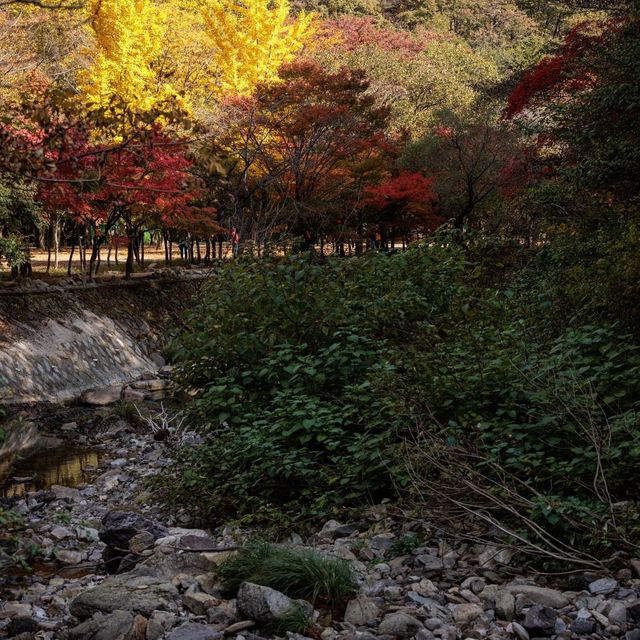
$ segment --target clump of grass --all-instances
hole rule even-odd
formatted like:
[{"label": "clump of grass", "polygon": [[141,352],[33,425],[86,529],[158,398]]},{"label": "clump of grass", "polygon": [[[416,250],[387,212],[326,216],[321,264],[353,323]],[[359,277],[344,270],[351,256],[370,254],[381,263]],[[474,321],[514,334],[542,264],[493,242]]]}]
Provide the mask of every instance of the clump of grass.
[{"label": "clump of grass", "polygon": [[300,605],[295,605],[290,608],[269,622],[264,628],[267,633],[276,636],[286,636],[288,632],[304,634],[310,628],[312,620]]},{"label": "clump of grass", "polygon": [[136,417],[137,411],[136,405],[134,403],[120,399],[114,403],[113,408],[113,414],[130,422],[134,421]]},{"label": "clump of grass", "polygon": [[277,589],[288,596],[326,605],[332,608],[339,606],[357,592],[357,585],[351,565],[347,561],[335,558],[330,558],[311,550],[301,550],[255,541],[240,549],[238,554],[228,559],[220,568],[220,576],[226,588],[234,590],[246,581]]}]

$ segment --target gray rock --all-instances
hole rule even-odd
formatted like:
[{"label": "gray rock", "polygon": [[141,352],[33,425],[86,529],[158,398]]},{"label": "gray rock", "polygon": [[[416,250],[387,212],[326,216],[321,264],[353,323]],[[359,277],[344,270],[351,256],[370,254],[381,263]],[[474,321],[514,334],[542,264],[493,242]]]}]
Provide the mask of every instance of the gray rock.
[{"label": "gray rock", "polygon": [[49,536],[58,541],[68,538],[75,537],[72,531],[65,527],[60,526],[56,526],[49,532]]},{"label": "gray rock", "polygon": [[392,636],[402,638],[409,638],[416,635],[418,631],[424,627],[423,623],[411,616],[405,613],[393,613],[384,617],[379,626],[379,634]]},{"label": "gray rock", "polygon": [[463,581],[461,585],[461,589],[467,589],[471,590],[474,594],[478,594],[482,592],[486,585],[485,579],[481,577],[475,576],[471,576]]},{"label": "gray rock", "polygon": [[483,610],[481,606],[471,603],[464,603],[466,604],[450,605],[454,622],[458,625],[463,628],[467,626],[483,614]]},{"label": "gray rock", "polygon": [[496,617],[500,620],[507,621],[511,621],[515,614],[515,598],[513,594],[506,590],[500,589],[495,593],[495,607]]},{"label": "gray rock", "polygon": [[428,554],[421,554],[416,557],[416,563],[423,568],[426,575],[434,576],[442,573],[444,569],[444,565],[442,559],[434,555]]},{"label": "gray rock", "polygon": [[640,598],[630,602],[626,604],[626,608],[627,618],[635,622],[640,622]]},{"label": "gray rock", "polygon": [[580,635],[589,635],[596,632],[596,622],[592,619],[578,618],[572,622],[570,626],[570,630],[574,633]]},{"label": "gray rock", "polygon": [[206,593],[192,591],[190,588],[183,596],[183,602],[184,606],[196,615],[205,615],[210,608],[219,604],[219,600]]},{"label": "gray rock", "polygon": [[111,386],[84,391],[80,397],[80,402],[92,406],[104,406],[112,404],[119,400],[121,395],[121,386]]},{"label": "gray rock", "polygon": [[313,608],[307,603],[290,599],[288,596],[274,589],[248,582],[243,582],[240,587],[237,596],[237,609],[240,616],[254,620],[259,623],[266,623],[281,615],[296,606],[301,606],[310,616],[313,612]]},{"label": "gray rock", "polygon": [[618,587],[618,581],[612,578],[605,577],[592,582],[589,585],[589,589],[590,593],[596,595],[600,594],[604,595],[608,595],[614,592]]},{"label": "gray rock", "polygon": [[533,605],[526,613],[523,625],[532,636],[536,637],[541,636],[548,637],[554,634],[557,615],[555,611],[549,607],[541,605]]},{"label": "gray rock", "polygon": [[177,620],[176,615],[169,612],[159,611],[154,611],[151,615],[148,621],[146,633],[146,640],[159,640],[163,634],[174,626]]},{"label": "gray rock", "polygon": [[80,619],[90,618],[96,612],[109,613],[117,610],[121,610],[139,613],[148,617],[155,610],[162,610],[176,607],[178,599],[178,591],[172,584],[158,578],[141,576],[135,577],[125,574],[108,578],[99,585],[81,592],[71,603],[69,609],[72,615]]},{"label": "gray rock", "polygon": [[361,626],[372,620],[376,620],[380,614],[380,610],[373,600],[365,596],[359,596],[354,599],[350,600],[347,605],[344,617],[344,621],[357,626]]},{"label": "gray rock", "polygon": [[605,608],[604,612],[607,616],[611,624],[617,625],[621,627],[625,625],[627,620],[627,609],[625,605],[621,602],[613,601],[609,606]]},{"label": "gray rock", "polygon": [[174,629],[166,636],[166,640],[217,640],[223,636],[223,634],[211,625],[196,623],[186,623]]},{"label": "gray rock", "polygon": [[554,609],[561,609],[569,604],[569,600],[560,592],[556,590],[532,585],[506,585],[504,588],[513,595],[522,594],[526,596],[533,603],[550,607]]},{"label": "gray rock", "polygon": [[80,551],[70,550],[60,550],[56,552],[56,556],[61,563],[68,565],[76,565],[81,563],[83,555]]},{"label": "gray rock", "polygon": [[523,626],[516,622],[512,622],[511,625],[514,634],[521,640],[530,640],[529,634]]},{"label": "gray rock", "polygon": [[139,554],[152,547],[156,539],[153,533],[146,531],[142,531],[136,534],[129,540],[128,547],[129,550],[134,553]]},{"label": "gray rock", "polygon": [[16,617],[18,618],[13,618],[6,629],[10,637],[15,637],[22,633],[34,633],[38,631],[39,625],[37,621],[30,617]]},{"label": "gray rock", "polygon": [[142,532],[149,532],[155,539],[168,535],[168,530],[163,526],[155,523],[149,519],[135,512],[114,510],[107,513],[102,520],[102,528],[99,535],[101,540],[109,546],[119,549],[127,549],[130,539]]},{"label": "gray rock", "polygon": [[124,640],[126,639],[133,625],[134,617],[129,611],[117,610],[107,615],[97,613],[90,619],[82,623],[69,631],[70,638],[80,640]]},{"label": "gray rock", "polygon": [[198,575],[215,572],[221,563],[236,552],[231,551],[216,553],[197,552],[177,553],[163,553],[160,548],[153,555],[138,564],[134,572],[138,575],[151,575],[161,578],[170,579],[177,574]]}]

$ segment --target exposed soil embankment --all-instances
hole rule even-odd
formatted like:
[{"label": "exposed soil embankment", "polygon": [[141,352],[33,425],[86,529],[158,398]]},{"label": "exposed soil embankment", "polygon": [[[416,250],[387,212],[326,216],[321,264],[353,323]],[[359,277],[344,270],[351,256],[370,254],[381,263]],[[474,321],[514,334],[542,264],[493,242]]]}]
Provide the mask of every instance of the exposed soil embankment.
[{"label": "exposed soil embankment", "polygon": [[81,285],[63,288],[51,287],[34,291],[26,290],[0,294],[0,404],[48,401],[65,401],[75,398],[86,389],[122,383],[158,366],[158,352],[163,344],[166,326],[186,308],[205,277],[204,273],[192,272],[177,278],[153,278],[97,285]]}]

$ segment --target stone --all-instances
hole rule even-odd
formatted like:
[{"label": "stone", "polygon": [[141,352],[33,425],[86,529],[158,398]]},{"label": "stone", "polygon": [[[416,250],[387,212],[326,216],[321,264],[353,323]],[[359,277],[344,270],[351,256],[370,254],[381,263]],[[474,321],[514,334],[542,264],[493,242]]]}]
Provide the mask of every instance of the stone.
[{"label": "stone", "polygon": [[638,628],[630,631],[625,634],[625,640],[640,640],[640,628]]},{"label": "stone", "polygon": [[30,617],[17,617],[12,619],[7,628],[10,637],[16,636],[22,633],[33,633],[39,630],[39,626],[37,621]]},{"label": "stone", "polygon": [[169,381],[165,379],[155,378],[156,379],[143,380],[139,380],[131,383],[131,387],[138,390],[151,391],[158,391],[167,389],[170,385]]},{"label": "stone", "polygon": [[0,601],[0,619],[22,617],[29,617],[32,613],[32,605],[25,603],[10,601]]},{"label": "stone", "polygon": [[515,614],[515,598],[513,594],[508,591],[500,588],[495,595],[495,607],[496,617],[500,620],[507,621],[511,621]]},{"label": "stone", "polygon": [[479,569],[493,569],[499,565],[508,565],[516,551],[510,548],[501,548],[491,545],[487,545],[478,557]]},{"label": "stone", "polygon": [[166,635],[166,640],[217,640],[224,635],[212,625],[197,623],[186,623],[174,629]]},{"label": "stone", "polygon": [[372,549],[379,551],[386,551],[390,550],[394,543],[395,539],[395,535],[391,533],[383,533],[375,536],[370,540],[370,545]]},{"label": "stone", "polygon": [[81,563],[83,558],[83,554],[79,551],[69,550],[63,550],[65,549],[56,551],[56,556],[58,560],[62,563],[66,565],[76,565]]},{"label": "stone", "polygon": [[454,622],[461,627],[465,627],[478,618],[483,615],[483,608],[477,604],[469,603],[464,604],[450,605]]},{"label": "stone", "polygon": [[154,522],[138,513],[130,511],[122,511],[114,510],[109,512],[102,518],[102,528],[99,534],[100,540],[106,544],[117,549],[127,549],[130,539],[137,534],[144,531],[152,534],[155,539],[166,536],[168,532],[165,527]]},{"label": "stone", "polygon": [[609,621],[607,617],[601,613],[595,610],[591,610],[590,612],[592,616],[597,622],[600,625],[604,628],[608,627],[609,625]]},{"label": "stone", "polygon": [[386,615],[378,627],[379,634],[392,636],[402,638],[409,638],[415,636],[419,630],[424,627],[423,623],[412,616],[401,612]]},{"label": "stone", "polygon": [[136,572],[140,575],[153,575],[159,578],[170,579],[177,574],[198,575],[215,572],[222,562],[237,552],[231,551],[216,553],[199,553],[195,552],[179,553],[162,553],[162,547],[157,547],[157,551],[152,555],[137,565]]},{"label": "stone", "polygon": [[129,550],[134,553],[139,554],[148,549],[154,546],[155,539],[154,534],[148,531],[142,531],[136,534],[129,540],[128,547]]},{"label": "stone", "polygon": [[607,617],[611,624],[617,625],[621,627],[626,624],[627,618],[627,609],[625,605],[621,602],[613,601],[610,605],[606,607],[604,611]]},{"label": "stone", "polygon": [[536,637],[541,636],[548,637],[554,634],[555,626],[557,615],[555,611],[549,607],[542,605],[534,605],[527,610],[523,625],[530,635]]},{"label": "stone", "polygon": [[177,607],[178,591],[172,584],[154,577],[124,575],[109,577],[97,586],[83,591],[72,600],[69,609],[72,615],[80,619],[90,618],[96,612],[109,613],[117,610],[121,610],[139,613],[147,617],[155,610],[160,610]]},{"label": "stone", "polygon": [[379,608],[372,599],[365,596],[358,596],[348,602],[344,617],[344,621],[357,626],[362,626],[367,624],[367,622],[378,619],[380,612]]},{"label": "stone", "polygon": [[596,622],[592,619],[578,618],[572,622],[570,626],[570,630],[574,633],[580,635],[589,635],[596,632]]},{"label": "stone", "polygon": [[83,392],[80,397],[80,402],[87,405],[94,406],[105,406],[116,403],[121,398],[121,386],[117,385],[118,386],[109,386],[101,388],[90,389]]},{"label": "stone", "polygon": [[140,390],[127,387],[128,388],[123,389],[121,396],[123,401],[130,402],[143,402],[145,399],[145,392]]},{"label": "stone", "polygon": [[196,615],[206,615],[208,609],[219,604],[219,600],[206,593],[187,590],[182,599],[184,606]]},{"label": "stone", "polygon": [[569,599],[557,590],[531,585],[506,585],[504,588],[513,595],[521,594],[525,596],[533,603],[550,607],[554,609],[561,609],[569,605]]},{"label": "stone", "polygon": [[486,585],[485,579],[481,577],[476,576],[472,576],[465,579],[461,585],[461,589],[467,589],[471,590],[474,594],[478,594],[482,592]]},{"label": "stone", "polygon": [[256,623],[252,620],[243,620],[230,625],[224,631],[224,635],[232,635],[243,631],[250,628],[254,627]]},{"label": "stone", "polygon": [[49,490],[54,494],[56,499],[63,500],[71,502],[80,500],[81,496],[80,491],[76,488],[65,487],[60,485],[52,485]]},{"label": "stone", "polygon": [[272,588],[248,582],[243,582],[238,591],[236,604],[239,616],[254,620],[259,623],[267,623],[299,604],[310,616],[314,609],[306,602],[293,600],[284,594]]},{"label": "stone", "polygon": [[510,626],[513,632],[519,640],[530,640],[529,634],[523,626],[516,622],[512,622]]},{"label": "stone", "polygon": [[421,554],[416,557],[416,562],[424,569],[425,573],[431,576],[434,576],[442,573],[444,569],[444,565],[442,559],[434,555],[428,554]]},{"label": "stone", "polygon": [[607,577],[596,580],[590,583],[588,587],[591,594],[596,595],[602,594],[603,595],[608,595],[614,592],[618,587],[618,581],[612,578]]},{"label": "stone", "polygon": [[636,576],[636,577],[640,578],[640,559],[635,558],[637,559],[631,559],[630,562],[631,569],[632,569]]},{"label": "stone", "polygon": [[69,632],[70,639],[85,640],[123,640],[128,639],[129,634],[133,627],[134,617],[129,611],[117,610],[107,615],[101,613],[97,613],[90,619],[73,628]]},{"label": "stone", "polygon": [[627,618],[635,622],[640,622],[640,598],[630,602],[626,604],[626,608]]},{"label": "stone", "polygon": [[146,632],[146,640],[159,640],[164,634],[167,631],[175,625],[177,618],[175,614],[169,612],[159,611],[153,611],[148,621]]},{"label": "stone", "polygon": [[72,531],[65,527],[60,526],[56,526],[49,532],[49,536],[53,538],[58,541],[62,540],[66,538],[70,538],[74,535]]}]

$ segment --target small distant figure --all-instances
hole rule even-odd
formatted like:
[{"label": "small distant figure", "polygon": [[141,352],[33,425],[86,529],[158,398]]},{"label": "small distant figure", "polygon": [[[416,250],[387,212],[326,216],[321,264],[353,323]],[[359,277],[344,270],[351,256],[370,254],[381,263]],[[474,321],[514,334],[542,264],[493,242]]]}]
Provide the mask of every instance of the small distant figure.
[{"label": "small distant figure", "polygon": [[183,259],[187,259],[188,257],[188,245],[186,241],[185,240],[181,240],[178,245],[180,253],[180,258]]},{"label": "small distant figure", "polygon": [[232,252],[233,258],[237,258],[239,253],[240,240],[240,236],[237,228],[233,227],[230,232],[230,239],[232,247]]}]

